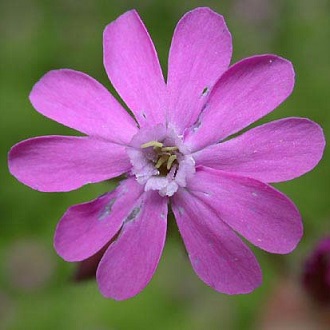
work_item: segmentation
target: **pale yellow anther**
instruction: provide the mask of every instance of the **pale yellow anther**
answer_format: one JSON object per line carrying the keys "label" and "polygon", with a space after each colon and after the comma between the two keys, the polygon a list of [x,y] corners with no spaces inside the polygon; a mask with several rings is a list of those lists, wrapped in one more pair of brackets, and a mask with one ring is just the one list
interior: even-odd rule
{"label": "pale yellow anther", "polygon": [[163,147],[163,143],[156,141],[151,141],[146,143],[145,143],[141,145],[141,148],[146,148],[150,147],[157,148],[161,148]]}
{"label": "pale yellow anther", "polygon": [[166,161],[167,163],[168,157],[167,155],[164,155],[160,157],[157,162],[155,166],[155,168],[159,169]]}
{"label": "pale yellow anther", "polygon": [[170,170],[173,163],[177,158],[177,157],[176,155],[172,155],[168,158],[167,165],[167,170]]}
{"label": "pale yellow anther", "polygon": [[161,150],[163,152],[168,152],[177,151],[178,149],[178,147],[174,146],[172,147],[162,147]]}

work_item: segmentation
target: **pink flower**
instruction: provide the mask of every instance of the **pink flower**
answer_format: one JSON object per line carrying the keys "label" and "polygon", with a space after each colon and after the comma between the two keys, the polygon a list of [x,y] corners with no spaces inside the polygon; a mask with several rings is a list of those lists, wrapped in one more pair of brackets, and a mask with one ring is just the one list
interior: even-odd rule
{"label": "pink flower", "polygon": [[104,296],[120,300],[134,296],[144,288],[153,276],[163,249],[166,234],[168,205],[172,207],[181,234],[195,272],[205,283],[220,292],[230,294],[249,293],[261,284],[261,268],[252,252],[236,233],[240,234],[257,247],[272,253],[288,253],[294,249],[302,236],[301,217],[293,202],[268,184],[292,179],[311,170],[321,159],[325,143],[321,128],[312,121],[302,118],[287,118],[257,127],[229,140],[230,136],[240,131],[272,111],[291,94],[294,84],[294,73],[291,63],[275,55],[263,55],[247,58],[228,68],[232,52],[231,36],[222,17],[208,8],[198,8],[184,15],[175,29],[169,55],[168,79],[165,83],[154,46],[136,11],[129,11],[107,26],[104,32],[104,65],[110,80],[135,117],[130,116],[111,94],[95,80],[83,73],[67,69],[50,71],[35,85],[30,95],[31,103],[41,114],[87,135],[82,137],[62,136],[49,136],[30,139],[15,145],[9,153],[10,172],[19,180],[34,189],[46,192],[69,191],[86,184],[107,180],[123,174],[127,175],[118,188],[92,201],[69,208],[57,226],[54,245],[57,252],[66,261],[82,261],[97,253],[113,239],[98,265],[97,278],[100,290]]}

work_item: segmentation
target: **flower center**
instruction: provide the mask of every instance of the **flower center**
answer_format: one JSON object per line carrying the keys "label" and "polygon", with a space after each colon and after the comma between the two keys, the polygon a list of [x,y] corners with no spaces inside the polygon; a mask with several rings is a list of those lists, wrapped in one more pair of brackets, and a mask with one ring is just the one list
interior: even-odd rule
{"label": "flower center", "polygon": [[180,137],[176,134],[174,130],[160,125],[150,128],[142,128],[132,139],[130,146],[127,150],[132,166],[132,172],[136,177],[138,182],[143,185],[145,191],[152,190],[158,190],[160,195],[165,196],[171,196],[181,187],[185,187],[187,178],[195,173],[195,163],[187,148]]}
{"label": "flower center", "polygon": [[155,156],[153,161],[155,167],[159,172],[159,176],[166,176],[170,172],[172,168],[176,171],[178,164],[178,147],[174,146],[166,146],[162,143],[157,141],[151,141],[141,145],[141,149],[151,148],[154,150]]}

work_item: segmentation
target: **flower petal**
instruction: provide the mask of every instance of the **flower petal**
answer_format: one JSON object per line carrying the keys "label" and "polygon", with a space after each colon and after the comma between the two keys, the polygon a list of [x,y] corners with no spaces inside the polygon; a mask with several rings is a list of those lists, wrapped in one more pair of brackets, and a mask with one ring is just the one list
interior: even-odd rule
{"label": "flower petal", "polygon": [[164,103],[165,83],[155,48],[149,35],[145,27],[138,14],[135,10],[131,10],[121,16],[105,28],[103,41],[104,49],[104,64],[109,78],[115,88],[135,116],[141,127],[147,124],[152,125],[160,123],[165,123]]}
{"label": "flower petal", "polygon": [[292,65],[289,61],[274,55],[261,55],[245,59],[234,65],[219,79],[211,92],[208,102],[200,117],[187,135],[186,139],[188,144],[190,144],[193,150],[198,150],[206,146],[217,142],[239,131],[272,111],[291,94],[294,84],[294,73]]}
{"label": "flower petal", "polygon": [[279,182],[289,180],[299,176],[313,169],[321,159],[325,144],[325,140],[321,127],[317,124],[307,119],[301,118],[288,118],[269,123],[252,129],[241,135],[228,141],[214,145],[201,150],[193,155],[197,165],[201,165],[253,178],[265,182]]}
{"label": "flower petal", "polygon": [[101,293],[105,296],[118,300],[122,300],[130,298],[137,294],[148,284],[156,269],[164,246],[166,233],[167,199],[162,197],[156,192],[146,192],[137,202],[131,214],[127,217],[117,240],[111,244],[100,262],[97,272],[97,279]]}
{"label": "flower petal", "polygon": [[30,101],[38,112],[62,124],[86,134],[105,138],[110,141],[126,144],[130,141],[131,137],[137,132],[137,127],[135,121],[108,91],[104,86],[86,74],[77,71],[66,69],[61,69],[48,72],[36,83],[31,92],[30,97]]}
{"label": "flower petal", "polygon": [[283,254],[291,252],[295,248],[302,237],[303,231],[301,217],[297,209],[290,199],[269,185],[253,179],[239,176],[204,167],[201,167],[196,173],[193,180],[190,180],[188,188],[192,193],[215,211],[219,218],[252,243],[260,248],[272,253],[279,253]]}
{"label": "flower petal", "polygon": [[232,51],[232,46],[231,37],[224,20],[222,16],[214,12],[208,8],[197,8],[187,13],[179,22],[175,30],[170,50],[169,58],[168,81],[168,87],[170,95],[169,103],[168,121],[180,132],[193,124],[206,101],[206,97],[210,89],[216,81],[228,67],[231,59]]}
{"label": "flower petal", "polygon": [[34,189],[45,192],[68,191],[76,189],[86,184],[98,182],[118,176],[130,170],[131,166],[130,162],[125,150],[125,147],[102,140],[90,137],[50,136],[29,139],[16,144],[11,150],[9,154],[9,167],[10,171],[18,180]]}
{"label": "flower petal", "polygon": [[136,183],[135,179],[126,179],[118,188],[111,192],[101,196],[93,201],[73,206],[68,209],[58,224],[56,230],[54,240],[54,247],[58,254],[66,261],[80,261],[89,258],[101,249],[117,234],[125,219],[131,212],[137,200],[143,192],[142,186]]}
{"label": "flower petal", "polygon": [[229,227],[218,218],[213,209],[187,191],[182,189],[173,197],[173,209],[180,232],[189,255],[190,260],[197,275],[208,285],[220,292],[231,294],[238,294],[251,292],[261,284],[262,278],[261,270],[255,257],[251,251]]}

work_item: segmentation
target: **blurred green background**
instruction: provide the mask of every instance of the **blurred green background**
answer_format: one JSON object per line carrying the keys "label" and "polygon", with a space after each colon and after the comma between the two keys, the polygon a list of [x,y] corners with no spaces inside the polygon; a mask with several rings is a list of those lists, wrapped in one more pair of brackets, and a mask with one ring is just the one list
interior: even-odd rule
{"label": "blurred green background", "polygon": [[[128,9],[134,8],[138,10],[154,41],[165,73],[169,45],[175,24],[186,11],[198,6],[208,6],[224,16],[233,36],[234,50],[233,62],[253,54],[274,53],[292,60],[296,71],[296,87],[290,98],[273,113],[267,116],[263,121],[292,116],[308,117],[322,125],[326,135],[330,132],[329,90],[330,82],[330,2],[326,0],[256,0],[188,1],[142,0],[138,1],[38,0],[0,0],[0,42],[1,172],[0,283],[0,329],[80,329],[84,330],[129,329],[281,329],[272,326],[277,322],[272,309],[283,281],[295,283],[295,288],[300,291],[299,280],[303,260],[318,239],[330,232],[329,173],[330,156],[327,149],[322,161],[314,171],[294,181],[276,185],[279,189],[292,198],[304,216],[305,236],[294,253],[284,256],[273,256],[255,249],[264,273],[264,284],[251,295],[227,296],[214,292],[200,281],[194,274],[177,235],[169,235],[163,257],[153,280],[141,294],[129,301],[117,302],[101,297],[94,280],[76,284],[72,279],[76,265],[63,262],[53,251],[52,238],[57,221],[70,205],[90,200],[114,186],[105,183],[88,186],[74,192],[46,194],[33,191],[10,176],[7,166],[7,152],[13,144],[32,136],[59,134],[70,135],[76,133],[39,115],[29,103],[28,95],[35,82],[47,71],[58,68],[70,68],[88,73],[112,90],[102,65],[102,33],[105,26]],[[286,294],[289,300],[293,293],[288,289]]]}

